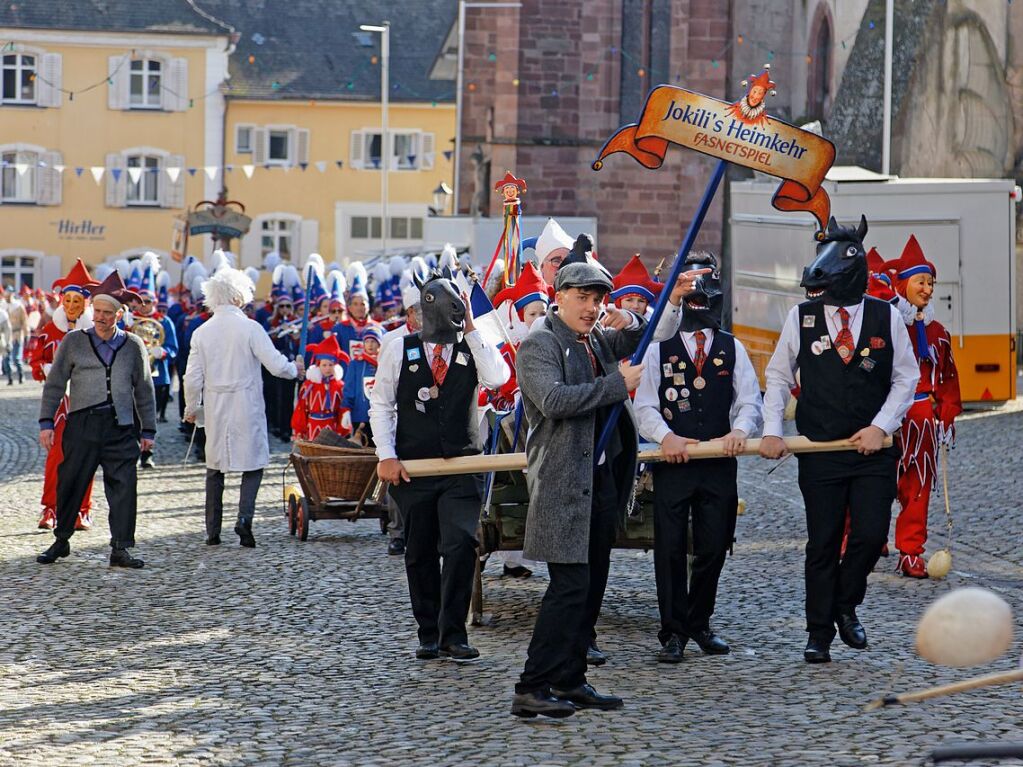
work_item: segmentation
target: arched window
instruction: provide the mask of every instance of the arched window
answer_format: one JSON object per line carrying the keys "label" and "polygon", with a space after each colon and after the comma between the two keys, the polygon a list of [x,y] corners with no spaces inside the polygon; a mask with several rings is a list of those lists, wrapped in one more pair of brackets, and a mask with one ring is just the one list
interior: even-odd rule
{"label": "arched window", "polygon": [[807,107],[808,116],[812,118],[825,118],[830,110],[832,99],[832,70],[834,41],[831,21],[823,3],[817,10],[809,39]]}

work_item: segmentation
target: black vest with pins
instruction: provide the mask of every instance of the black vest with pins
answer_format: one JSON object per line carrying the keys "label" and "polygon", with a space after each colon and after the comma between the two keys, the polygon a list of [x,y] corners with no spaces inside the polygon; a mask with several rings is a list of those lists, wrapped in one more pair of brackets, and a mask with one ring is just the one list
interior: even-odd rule
{"label": "black vest with pins", "polygon": [[395,449],[399,460],[464,456],[480,453],[476,415],[478,376],[473,356],[464,338],[454,344],[443,385],[438,388],[438,396],[434,399],[425,394],[434,384],[431,366],[432,358],[427,355],[418,332],[404,336],[401,364],[396,393],[397,419]]}
{"label": "black vest with pins", "polygon": [[660,372],[658,393],[662,417],[676,435],[703,441],[722,437],[731,431],[730,414],[733,397],[733,381],[735,362],[735,339],[730,333],[715,329],[713,343],[705,350],[707,357],[703,365],[701,376],[706,384],[702,390],[693,385],[698,373],[680,332],[668,340],[660,343]]}
{"label": "black vest with pins", "polygon": [[884,404],[890,390],[893,368],[890,306],[885,302],[869,297],[864,297],[862,325],[849,363],[844,363],[833,343],[824,342],[826,336],[830,342],[830,334],[823,304],[819,301],[803,302],[798,308],[800,339],[797,361],[800,374],[800,391],[796,411],[796,423],[799,433],[815,441],[846,439],[861,429],[869,426]]}

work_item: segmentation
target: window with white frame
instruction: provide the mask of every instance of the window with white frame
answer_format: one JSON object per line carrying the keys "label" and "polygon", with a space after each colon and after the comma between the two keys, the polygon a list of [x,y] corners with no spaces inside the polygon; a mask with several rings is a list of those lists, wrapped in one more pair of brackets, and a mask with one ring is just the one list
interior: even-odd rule
{"label": "window with white frame", "polygon": [[129,103],[131,108],[140,109],[161,109],[163,104],[162,90],[163,86],[163,62],[158,59],[145,57],[131,60],[129,71]]}
{"label": "window with white frame", "polygon": [[289,219],[264,219],[260,226],[260,260],[271,252],[277,252],[283,261],[291,261],[295,252],[297,222]]}
{"label": "window with white frame", "polygon": [[0,156],[0,168],[2,168],[2,192],[0,192],[0,200],[5,203],[34,203],[36,199],[36,171],[39,157],[36,152],[26,151],[4,151]]}
{"label": "window with white frame", "polygon": [[290,131],[286,129],[270,129],[268,133],[268,146],[267,163],[272,164],[287,164],[291,163],[290,139]]}
{"label": "window with white frame", "polygon": [[36,259],[30,256],[4,255],[0,260],[0,281],[3,285],[4,289],[9,288],[17,292],[23,285],[31,288],[35,287]]}
{"label": "window with white frame", "polygon": [[257,165],[293,167],[309,163],[310,130],[288,125],[273,125],[271,126],[251,126],[251,142],[252,162]]}
{"label": "window with white frame", "polygon": [[149,155],[128,155],[126,159],[126,173],[128,177],[126,183],[126,201],[129,206],[159,206],[161,202],[160,197],[160,181],[161,157]]}
{"label": "window with white frame", "polygon": [[253,125],[236,125],[236,142],[235,149],[237,154],[249,154],[253,152],[252,141],[252,137]]}
{"label": "window with white frame", "polygon": [[[399,130],[388,130],[388,140],[390,161],[389,169],[393,171],[428,170],[433,168],[435,160],[434,156],[435,134],[416,130]],[[377,170],[383,168],[382,132],[377,128],[352,132],[350,164],[351,168]]]}
{"label": "window with white frame", "polygon": [[35,104],[37,100],[36,86],[37,70],[37,56],[21,53],[3,54],[2,67],[2,102],[6,104]]}

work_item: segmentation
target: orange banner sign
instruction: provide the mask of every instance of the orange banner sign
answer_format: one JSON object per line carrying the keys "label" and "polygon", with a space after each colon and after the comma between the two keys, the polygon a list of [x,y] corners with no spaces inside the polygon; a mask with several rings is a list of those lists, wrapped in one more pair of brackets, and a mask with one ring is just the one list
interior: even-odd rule
{"label": "orange banner sign", "polygon": [[835,147],[831,142],[815,134],[768,116],[764,108],[765,88],[755,81],[749,93],[738,102],[732,104],[681,88],[663,85],[656,88],[649,94],[639,123],[623,127],[607,141],[593,165],[593,170],[600,170],[606,157],[617,152],[625,152],[647,168],[656,169],[662,165],[669,144],[676,144],[783,179],[772,200],[773,207],[785,211],[807,211],[815,217],[821,230],[825,229],[830,215],[830,199],[821,184],[835,157]]}

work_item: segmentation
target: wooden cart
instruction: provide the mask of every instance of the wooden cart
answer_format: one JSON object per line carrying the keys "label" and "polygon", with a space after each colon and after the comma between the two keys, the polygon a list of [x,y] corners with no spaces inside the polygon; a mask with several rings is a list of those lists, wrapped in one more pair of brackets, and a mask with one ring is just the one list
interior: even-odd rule
{"label": "wooden cart", "polygon": [[[377,481],[376,470],[377,460],[374,449],[334,447],[297,439],[284,472],[284,505],[290,534],[298,536],[299,540],[307,541],[310,521],[337,519],[356,521],[362,519],[379,519],[382,533],[387,531],[388,509],[384,499],[387,484]],[[300,488],[287,484],[288,466],[294,469]]]}

